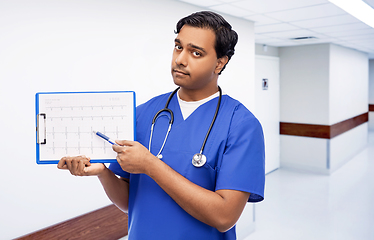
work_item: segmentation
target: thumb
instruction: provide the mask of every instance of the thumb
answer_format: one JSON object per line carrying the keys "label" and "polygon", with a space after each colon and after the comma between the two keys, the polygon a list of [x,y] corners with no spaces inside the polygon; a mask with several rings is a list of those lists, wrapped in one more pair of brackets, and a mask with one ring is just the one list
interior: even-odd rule
{"label": "thumb", "polygon": [[85,167],[83,171],[84,171],[85,175],[90,176],[96,176],[94,175],[98,176],[101,173],[106,169],[106,166],[102,163],[96,163]]}

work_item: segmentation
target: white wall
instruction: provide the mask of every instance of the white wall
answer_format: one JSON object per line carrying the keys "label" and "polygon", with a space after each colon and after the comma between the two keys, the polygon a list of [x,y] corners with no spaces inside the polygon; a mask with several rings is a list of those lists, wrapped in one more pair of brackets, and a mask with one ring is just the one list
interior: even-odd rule
{"label": "white wall", "polygon": [[330,45],[329,64],[329,121],[329,125],[348,119],[366,112],[368,111],[368,57],[366,53],[332,44]]}
{"label": "white wall", "polygon": [[329,173],[334,171],[346,163],[363,150],[367,146],[368,138],[368,123],[364,123],[334,138],[329,141],[329,150],[328,163]]}
{"label": "white wall", "polygon": [[280,122],[290,122],[310,124],[329,124],[329,109],[328,105],[329,77],[329,44],[319,44],[315,45],[310,45],[291,47],[283,47],[279,48],[281,89],[280,99]]}
{"label": "white wall", "polygon": [[230,61],[220,77],[219,78],[219,84],[224,91],[241,102],[252,112],[255,108],[255,98],[254,94],[255,90],[255,83],[254,79],[255,71],[255,62],[254,23],[249,21],[245,21],[237,18],[222,14],[225,18],[232,26],[234,30],[238,33],[239,37],[237,45],[235,49],[235,54]]}
{"label": "white wall", "polygon": [[[368,75],[369,71],[368,66],[368,57],[366,53],[332,44],[330,45],[329,94],[329,126],[362,114],[368,112]],[[330,140],[330,152],[328,168],[333,171],[341,166],[362,150],[367,145],[367,138],[368,124],[365,123],[338,136]]]}
{"label": "white wall", "polygon": [[274,47],[261,44],[255,44],[255,54],[258,55],[265,56],[278,57],[279,55],[279,49],[278,47]]}
{"label": "white wall", "polygon": [[[310,45],[290,47],[279,47],[280,65],[280,122],[329,125],[329,44],[317,44],[315,45]],[[326,169],[328,152],[328,140],[324,139],[294,136],[280,135],[280,157],[281,167],[289,168],[321,173],[329,173]]]}
{"label": "white wall", "polygon": [[[369,60],[369,104],[374,104],[374,59],[370,59],[372,60]],[[369,112],[369,130],[373,131],[374,129],[374,112]]]}
{"label": "white wall", "polygon": [[370,111],[372,112],[369,112],[369,117],[368,128],[371,132],[372,131],[374,130],[374,112]]}
{"label": "white wall", "polygon": [[[141,103],[153,96],[174,89],[170,72],[170,64],[175,35],[174,31],[176,22],[182,17],[201,9],[181,2],[166,0],[126,0],[122,1],[112,0],[105,1],[93,0],[62,0],[58,1],[34,0],[0,1],[0,110],[2,114],[0,121],[4,138],[0,140],[1,151],[0,186],[0,239],[11,239],[93,210],[110,203],[96,177],[72,177],[68,172],[57,170],[56,165],[38,166],[35,162],[35,110],[34,96],[37,91],[89,91],[112,90],[134,90],[137,94],[137,104]],[[225,16],[239,34],[239,41],[235,55],[222,75],[220,80],[222,88],[231,95],[240,100],[250,109],[254,107],[254,42],[253,23]],[[249,214],[253,210],[250,205]]]}
{"label": "white wall", "polygon": [[280,157],[281,167],[286,168],[306,171],[311,172],[324,174],[328,174],[330,172],[327,168],[327,161],[329,154],[329,140],[327,139],[316,138],[284,135],[280,135]]}
{"label": "white wall", "polygon": [[370,59],[372,60],[369,60],[369,102],[370,104],[374,104],[374,59]]}
{"label": "white wall", "polygon": [[[368,106],[368,57],[365,53],[331,44],[317,44],[304,46],[280,48],[281,95],[281,107],[280,122],[286,122],[325,125],[331,125],[367,112]],[[281,166],[329,174],[345,163],[366,146],[367,140],[367,130],[368,124],[364,124],[331,139],[324,139],[305,137],[287,136],[281,135]]]}

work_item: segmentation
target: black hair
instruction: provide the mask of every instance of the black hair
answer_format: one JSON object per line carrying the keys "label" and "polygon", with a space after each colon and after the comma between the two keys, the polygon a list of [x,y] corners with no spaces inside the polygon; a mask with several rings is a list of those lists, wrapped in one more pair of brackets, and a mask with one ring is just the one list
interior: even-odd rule
{"label": "black hair", "polygon": [[[209,11],[200,11],[192,14],[179,20],[177,24],[175,33],[178,34],[183,26],[186,25],[194,27],[210,29],[214,31],[216,36],[215,41],[215,50],[218,58],[222,57],[227,56],[229,61],[234,54],[235,50],[235,46],[238,40],[238,36],[236,32],[232,28],[230,24],[220,15],[216,13]],[[222,69],[219,74],[225,69],[226,65]]]}

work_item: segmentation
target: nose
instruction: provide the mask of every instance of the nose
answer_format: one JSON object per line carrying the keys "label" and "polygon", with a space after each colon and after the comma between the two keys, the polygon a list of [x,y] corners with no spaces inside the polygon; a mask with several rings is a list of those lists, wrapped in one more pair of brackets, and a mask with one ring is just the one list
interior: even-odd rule
{"label": "nose", "polygon": [[178,53],[174,53],[176,54],[175,59],[175,63],[178,65],[187,66],[187,56],[186,51],[182,50],[184,51],[182,51]]}

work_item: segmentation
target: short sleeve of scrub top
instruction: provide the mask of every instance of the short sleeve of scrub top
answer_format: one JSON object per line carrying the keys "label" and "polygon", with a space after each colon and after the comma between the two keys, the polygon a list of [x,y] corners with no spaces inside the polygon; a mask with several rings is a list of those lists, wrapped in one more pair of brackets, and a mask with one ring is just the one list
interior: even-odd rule
{"label": "short sleeve of scrub top", "polygon": [[216,186],[216,190],[227,189],[237,190],[251,193],[248,202],[258,202],[263,200],[265,179],[264,168],[264,139],[261,125],[257,119],[242,105],[238,105],[233,115],[232,124],[230,128],[221,166],[217,174]]}

